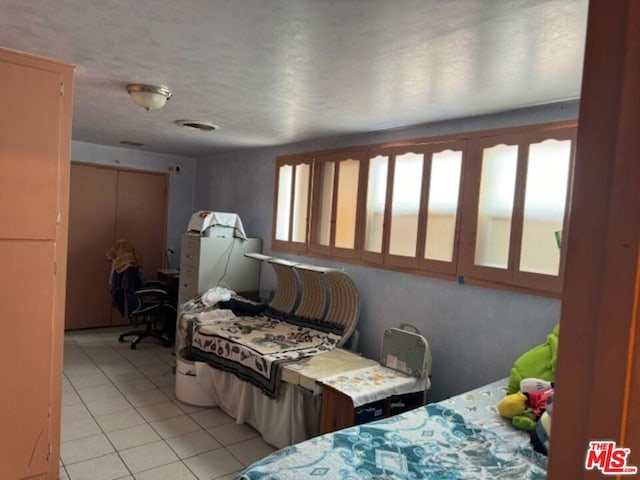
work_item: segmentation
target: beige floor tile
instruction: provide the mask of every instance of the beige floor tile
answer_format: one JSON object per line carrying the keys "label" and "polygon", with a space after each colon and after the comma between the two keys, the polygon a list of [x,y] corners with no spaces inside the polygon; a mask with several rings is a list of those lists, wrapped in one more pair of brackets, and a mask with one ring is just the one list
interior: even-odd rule
{"label": "beige floor tile", "polygon": [[131,409],[131,405],[122,394],[118,392],[116,394],[85,401],[86,406],[93,416],[99,416]]}
{"label": "beige floor tile", "polygon": [[122,459],[130,470],[134,474],[160,466],[175,462],[179,460],[175,453],[171,449],[164,441],[159,441],[143,445],[120,451],[119,453]]}
{"label": "beige floor tile", "polygon": [[121,395],[120,391],[111,383],[101,385],[82,388],[77,390],[80,397],[85,401],[100,399],[105,397]]}
{"label": "beige floor tile", "polygon": [[260,436],[251,426],[244,424],[229,423],[229,424],[220,425],[206,430],[216,439],[225,446],[229,445]]}
{"label": "beige floor tile", "polygon": [[230,473],[230,474],[219,477],[216,477],[215,480],[235,480],[239,475],[242,471],[243,470],[238,470],[238,471]]}
{"label": "beige floor tile", "polygon": [[63,381],[63,417],[60,480],[233,480],[244,467],[274,451],[249,425],[240,425],[218,408],[206,408],[179,403],[175,395],[175,376],[172,371],[175,359],[170,350],[152,342],[139,346],[139,350],[129,350],[129,343],[119,343],[116,336],[130,327],[103,329],[65,336],[65,375]]}
{"label": "beige floor tile", "polygon": [[69,406],[81,403],[83,401],[73,388],[69,389],[63,389],[62,394],[62,406]]}
{"label": "beige floor tile", "polygon": [[65,363],[63,368],[67,376],[77,388],[76,381],[82,381],[83,378],[88,377],[95,377],[102,374],[101,370],[89,360],[79,359],[70,360]]}
{"label": "beige floor tile", "polygon": [[107,384],[111,384],[111,381],[105,374],[100,371],[96,373],[82,376],[74,377],[68,375],[68,377],[73,386],[78,390],[84,389],[90,387]]}
{"label": "beige floor tile", "polygon": [[151,427],[163,438],[168,438],[200,430],[203,428],[187,415],[181,415],[181,416],[165,419],[150,423]]}
{"label": "beige floor tile", "polygon": [[260,436],[252,439],[240,442],[227,446],[227,450],[231,453],[241,462],[246,466],[248,466],[257,461],[265,457],[277,449],[275,448],[265,442]]}
{"label": "beige floor tile", "polygon": [[137,367],[140,367],[152,365],[156,365],[158,362],[158,358],[151,353],[140,351],[138,349],[134,350],[129,350],[122,353],[123,357]]}
{"label": "beige floor tile", "polygon": [[213,451],[204,453],[184,460],[184,462],[191,471],[194,472],[199,480],[209,480],[243,469],[242,464],[226,450],[221,448]]}
{"label": "beige floor tile", "polygon": [[133,366],[131,366],[131,370],[113,373],[108,375],[110,380],[115,383],[119,382],[123,382],[136,379],[141,379],[145,376],[140,372]]}
{"label": "beige floor tile", "polygon": [[120,382],[115,384],[119,391],[126,395],[126,394],[135,392],[139,392],[147,390],[153,390],[157,388],[152,382],[145,378],[141,378]]}
{"label": "beige floor tile", "polygon": [[204,428],[209,428],[224,424],[233,423],[234,419],[226,414],[221,409],[216,407],[217,408],[210,408],[206,409],[190,414],[190,416]]}
{"label": "beige floor tile", "polygon": [[64,392],[69,391],[73,391],[75,390],[73,386],[69,380],[65,375],[63,378],[62,385],[62,387]]}
{"label": "beige floor tile", "polygon": [[69,478],[67,475],[66,471],[62,465],[59,469],[59,479],[57,480],[68,480]]}
{"label": "beige floor tile", "polygon": [[79,420],[63,423],[61,426],[61,441],[64,442],[102,433],[98,425],[93,418],[88,418],[86,419]]}
{"label": "beige floor tile", "polygon": [[142,472],[136,474],[136,480],[197,480],[197,479],[182,462],[176,462],[159,467]]}
{"label": "beige floor tile", "polygon": [[159,388],[167,387],[175,385],[175,375],[171,373],[166,374],[158,376],[152,376],[148,378]]}
{"label": "beige floor tile", "polygon": [[175,384],[170,386],[160,387],[160,388],[172,401],[176,402],[177,405],[187,413],[191,413],[192,412],[187,412],[183,407],[183,405],[187,405],[181,402],[177,401],[177,397],[175,391]]}
{"label": "beige floor tile", "polygon": [[125,394],[128,401],[135,407],[142,407],[144,406],[168,402],[170,400],[160,389],[154,388],[154,389],[135,392]]}
{"label": "beige floor tile", "polygon": [[162,376],[171,373],[166,363],[157,361],[156,364],[139,367],[139,369],[142,373],[148,377]]}
{"label": "beige floor tile", "polygon": [[109,480],[118,479],[130,474],[126,467],[117,455],[115,453],[77,463],[72,465],[66,466],[67,472],[70,480]]}
{"label": "beige floor tile", "polygon": [[115,413],[95,417],[96,422],[99,424],[103,431],[109,432],[126,428],[137,425],[146,423],[145,419],[132,407],[127,410]]}
{"label": "beige floor tile", "polygon": [[129,371],[136,370],[134,366],[120,355],[118,353],[118,358],[103,362],[100,366],[101,370],[108,376],[113,374],[131,372]]}
{"label": "beige floor tile", "polygon": [[166,441],[181,459],[184,459],[190,457],[209,451],[217,449],[223,446],[207,432],[203,430],[199,430],[194,432],[166,439]]}
{"label": "beige floor tile", "polygon": [[168,418],[184,415],[184,413],[174,402],[167,402],[163,403],[141,407],[136,410],[149,422],[152,422]]}
{"label": "beige floor tile", "polygon": [[88,409],[81,403],[68,406],[63,406],[62,411],[62,423],[74,422],[79,420],[90,419],[91,415]]}
{"label": "beige floor tile", "polygon": [[61,458],[66,466],[86,460],[102,456],[115,451],[105,435],[99,434],[67,441],[61,443]]}
{"label": "beige floor tile", "polygon": [[142,424],[127,428],[110,432],[106,434],[109,439],[118,451],[154,442],[159,440],[162,438],[147,424]]}

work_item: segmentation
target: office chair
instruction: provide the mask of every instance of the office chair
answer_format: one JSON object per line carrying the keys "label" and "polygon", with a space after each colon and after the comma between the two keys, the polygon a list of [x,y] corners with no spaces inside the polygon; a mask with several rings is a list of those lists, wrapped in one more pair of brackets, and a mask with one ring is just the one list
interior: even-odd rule
{"label": "office chair", "polygon": [[[162,282],[148,282],[143,289],[132,291],[127,289],[124,293],[124,300],[125,314],[134,326],[144,322],[145,330],[133,330],[119,335],[119,342],[124,342],[126,337],[135,336],[131,344],[131,349],[136,349],[137,345],[145,338],[152,337],[161,341],[164,346],[169,346],[171,340],[168,335],[168,322],[175,321],[176,307],[172,304],[170,296],[166,290],[162,288]],[[158,330],[153,327],[156,322],[162,322],[163,330]]]}

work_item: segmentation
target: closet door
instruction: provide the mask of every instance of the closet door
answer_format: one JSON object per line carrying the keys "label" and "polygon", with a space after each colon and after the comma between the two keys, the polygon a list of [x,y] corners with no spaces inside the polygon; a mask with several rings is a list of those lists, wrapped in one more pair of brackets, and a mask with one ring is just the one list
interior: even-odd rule
{"label": "closet door", "polygon": [[156,279],[157,269],[162,268],[165,247],[168,174],[135,171],[88,164],[74,163],[72,166],[70,212],[66,329],[74,329],[129,324],[111,304],[110,286],[108,281],[112,265],[105,255],[118,239],[125,238],[131,241],[136,249],[138,260],[142,265],[146,279]]}
{"label": "closet door", "polygon": [[[157,270],[163,267],[165,250],[168,183],[168,174],[122,170],[118,174],[116,226],[116,239],[126,238],[135,246],[138,261],[142,267],[142,271],[146,280],[155,280],[157,276]],[[127,323],[117,310],[112,309],[112,325]]]}
{"label": "closet door", "polygon": [[132,171],[120,171],[118,175],[118,196],[116,230],[116,239],[125,238],[130,240],[136,248],[138,261],[141,265],[146,279],[156,279],[157,270],[162,268],[165,248],[166,217],[167,205],[167,183],[168,178],[167,174]]}
{"label": "closet door", "polygon": [[109,280],[111,265],[105,254],[113,246],[115,237],[118,170],[83,164],[71,164],[70,213],[66,314],[66,329],[72,329],[105,326],[111,325],[111,300]]}

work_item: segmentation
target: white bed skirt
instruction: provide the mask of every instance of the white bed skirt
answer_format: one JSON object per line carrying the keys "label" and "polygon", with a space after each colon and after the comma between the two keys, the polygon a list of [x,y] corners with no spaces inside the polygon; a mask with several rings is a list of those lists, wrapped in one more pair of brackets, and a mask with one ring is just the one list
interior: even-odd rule
{"label": "white bed skirt", "polygon": [[246,423],[254,427],[262,436],[266,442],[277,448],[282,448],[318,435],[321,404],[321,395],[315,395],[299,386],[284,382],[280,385],[280,394],[278,399],[272,399],[263,394],[260,389],[232,374],[214,368],[202,362],[195,362],[196,375],[198,382],[211,396],[218,407],[235,419],[237,423]]}

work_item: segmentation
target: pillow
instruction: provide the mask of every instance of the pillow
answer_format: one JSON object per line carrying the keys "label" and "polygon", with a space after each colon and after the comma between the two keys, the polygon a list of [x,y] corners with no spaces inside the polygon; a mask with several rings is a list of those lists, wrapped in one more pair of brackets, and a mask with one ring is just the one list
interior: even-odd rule
{"label": "pillow", "polygon": [[507,390],[507,394],[512,394],[520,391],[520,381],[526,378],[536,378],[552,382],[555,382],[555,373],[557,357],[557,351],[559,339],[559,325],[556,325],[552,332],[548,334],[546,342],[531,349],[519,357],[515,362],[510,374]]}

